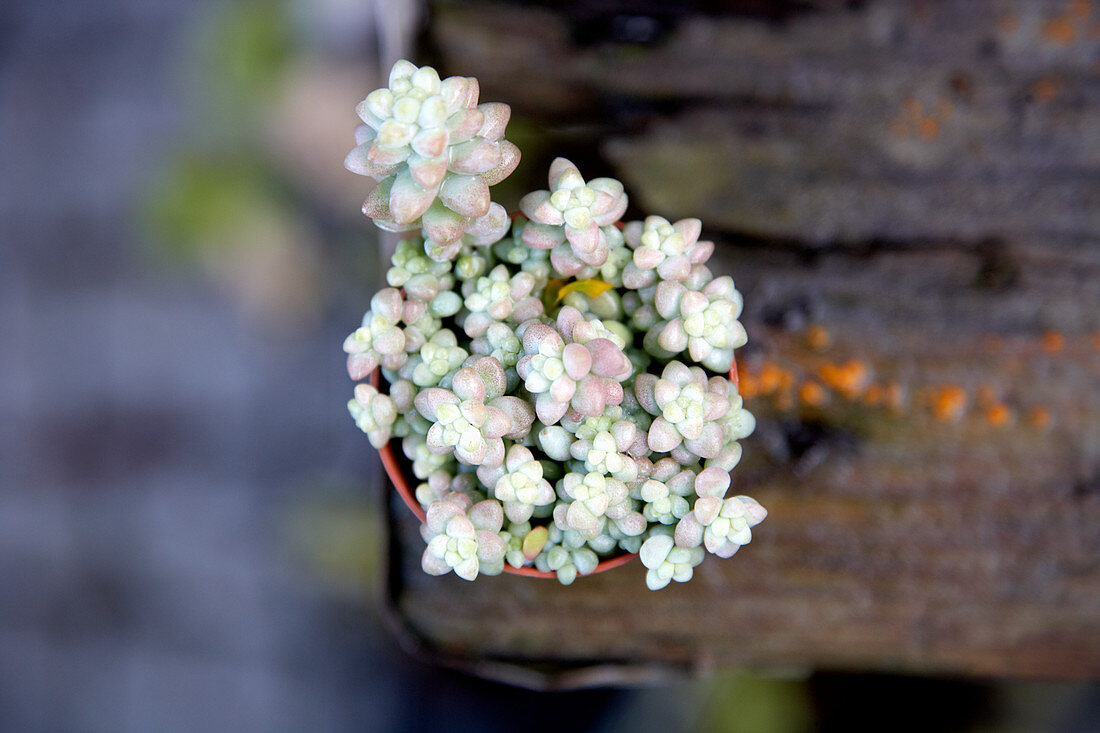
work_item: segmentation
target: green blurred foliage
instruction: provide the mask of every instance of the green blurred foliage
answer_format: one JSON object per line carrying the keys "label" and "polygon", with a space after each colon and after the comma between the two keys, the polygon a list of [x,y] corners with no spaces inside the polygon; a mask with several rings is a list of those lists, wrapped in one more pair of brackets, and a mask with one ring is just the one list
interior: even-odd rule
{"label": "green blurred foliage", "polygon": [[258,102],[271,96],[277,88],[296,52],[296,40],[286,3],[260,0],[246,0],[228,4],[209,19],[200,47],[204,88],[216,112],[231,117],[254,115]]}
{"label": "green blurred foliage", "polygon": [[297,51],[295,35],[285,2],[246,0],[229,3],[209,14],[199,31],[192,66],[198,76],[193,103],[203,111],[202,122],[166,161],[147,190],[140,209],[141,222],[162,255],[174,261],[194,262],[213,247],[230,246],[247,238],[247,227],[274,214],[294,215],[295,205],[263,148],[259,125],[265,102],[277,92]]}
{"label": "green blurred foliage", "polygon": [[715,676],[708,686],[701,708],[697,728],[704,733],[801,733],[811,731],[814,725],[812,701],[806,684],[800,680],[755,677],[742,672],[724,672]]}
{"label": "green blurred foliage", "polygon": [[311,496],[306,502],[291,511],[287,528],[291,545],[308,564],[310,570],[319,573],[333,589],[339,588],[356,595],[365,594],[368,598],[381,582],[384,565],[384,519],[375,511],[375,507],[363,500],[334,494],[323,495],[328,487],[314,485],[305,490]]}
{"label": "green blurred foliage", "polygon": [[186,151],[170,162],[150,189],[143,208],[145,223],[166,256],[173,260],[190,262],[200,258],[207,248],[229,242],[262,212],[283,207],[285,203],[272,177],[258,158],[245,154],[226,156],[204,155]]}

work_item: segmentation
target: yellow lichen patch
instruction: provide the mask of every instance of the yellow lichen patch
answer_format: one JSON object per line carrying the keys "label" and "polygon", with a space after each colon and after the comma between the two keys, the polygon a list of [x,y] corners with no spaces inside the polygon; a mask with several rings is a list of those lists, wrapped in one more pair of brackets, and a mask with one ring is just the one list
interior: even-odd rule
{"label": "yellow lichen patch", "polygon": [[799,399],[802,403],[809,406],[816,407],[823,405],[829,397],[821,384],[813,380],[808,380],[800,385],[798,393]]}
{"label": "yellow lichen patch", "polygon": [[959,419],[966,410],[968,400],[966,392],[959,385],[945,385],[933,389],[929,396],[931,410],[936,419],[943,421],[954,421]]}
{"label": "yellow lichen patch", "polygon": [[1056,353],[1061,351],[1064,347],[1064,337],[1061,333],[1054,331],[1046,331],[1041,338],[1042,348],[1049,353]]}
{"label": "yellow lichen patch", "polygon": [[867,386],[869,378],[869,371],[865,363],[858,360],[850,360],[842,364],[826,363],[819,368],[817,374],[821,381],[842,395],[847,399],[852,400],[859,398],[863,393]]}
{"label": "yellow lichen patch", "polygon": [[992,425],[996,427],[1002,427],[1011,423],[1013,416],[1011,409],[1006,405],[1002,403],[995,403],[987,408],[985,412],[986,420]]}
{"label": "yellow lichen patch", "polygon": [[806,330],[805,336],[805,340],[808,347],[816,351],[824,350],[830,344],[831,336],[827,329],[819,325],[813,325]]}

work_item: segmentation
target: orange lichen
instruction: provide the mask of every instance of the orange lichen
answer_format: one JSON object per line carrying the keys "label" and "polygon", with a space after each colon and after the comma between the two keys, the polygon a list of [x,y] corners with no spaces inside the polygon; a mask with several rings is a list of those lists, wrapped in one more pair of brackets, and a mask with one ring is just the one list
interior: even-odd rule
{"label": "orange lichen", "polygon": [[1044,78],[1035,83],[1032,87],[1030,93],[1033,100],[1038,104],[1044,104],[1048,103],[1056,97],[1062,86],[1061,80],[1053,78]]}
{"label": "orange lichen", "polygon": [[1013,32],[1018,29],[1020,23],[1018,17],[1012,13],[1004,13],[997,21],[997,26],[1002,32],[1009,33]]}
{"label": "orange lichen", "polygon": [[886,397],[886,390],[882,385],[876,384],[870,384],[864,393],[863,398],[864,403],[869,406],[874,406],[878,405],[884,401]]}
{"label": "orange lichen", "polygon": [[794,397],[791,390],[784,390],[776,395],[774,399],[776,407],[781,410],[786,411],[793,409],[794,405]]}
{"label": "orange lichen", "polygon": [[898,118],[893,118],[887,125],[888,132],[895,137],[907,137],[909,133],[908,125],[905,120]]}
{"label": "orange lichen", "polygon": [[809,380],[801,384],[798,392],[799,400],[806,405],[815,407],[823,405],[827,400],[827,393],[820,383],[813,380]]}
{"label": "orange lichen", "polygon": [[1054,331],[1046,331],[1041,338],[1042,348],[1049,353],[1056,353],[1061,351],[1064,347],[1064,337],[1061,333]]}
{"label": "orange lichen", "polygon": [[992,425],[996,427],[1001,427],[1007,425],[1011,422],[1013,416],[1012,412],[1008,406],[1002,403],[996,403],[987,408],[985,414],[987,421]]}
{"label": "orange lichen", "polygon": [[939,132],[939,122],[935,119],[931,117],[922,117],[917,124],[917,133],[920,138],[925,139],[930,139],[936,137]]}
{"label": "orange lichen", "polygon": [[758,387],[761,394],[772,394],[784,390],[789,390],[794,382],[793,375],[789,372],[773,362],[765,362],[760,371],[758,378]]}
{"label": "orange lichen", "polygon": [[805,337],[806,344],[812,349],[819,351],[827,347],[831,341],[831,337],[827,329],[819,325],[813,325],[806,330]]}
{"label": "orange lichen", "polygon": [[1092,338],[1093,345],[1096,350],[1100,351],[1100,330],[1098,330],[1093,333]]}
{"label": "orange lichen", "polygon": [[904,114],[912,118],[918,118],[923,116],[923,107],[920,101],[914,97],[908,97],[902,103],[902,110]]}
{"label": "orange lichen", "polygon": [[899,412],[903,411],[905,407],[905,395],[901,385],[896,382],[891,381],[884,384],[883,388],[886,405],[894,411]]}
{"label": "orange lichen", "polygon": [[1072,0],[1072,1],[1068,10],[1068,14],[1082,20],[1088,18],[1091,12],[1091,4],[1086,0]]}
{"label": "orange lichen", "polygon": [[1051,416],[1048,409],[1042,406],[1032,407],[1028,414],[1028,421],[1033,427],[1040,428],[1045,428],[1050,425]]}
{"label": "orange lichen", "polygon": [[755,376],[748,372],[743,366],[739,365],[737,374],[738,378],[738,391],[742,398],[746,400],[750,399],[758,393],[758,385]]}
{"label": "orange lichen", "polygon": [[945,385],[932,390],[930,394],[930,404],[933,415],[941,421],[954,421],[961,417],[967,406],[967,394],[959,385]]}
{"label": "orange lichen", "polygon": [[979,387],[976,393],[975,401],[979,406],[990,407],[997,403],[996,392],[992,385],[984,384]]}
{"label": "orange lichen", "polygon": [[851,401],[861,396],[867,386],[869,377],[869,370],[866,364],[858,360],[850,360],[842,364],[827,363],[818,368],[817,375],[824,383]]}
{"label": "orange lichen", "polygon": [[1042,37],[1047,40],[1063,45],[1069,44],[1074,39],[1076,32],[1074,27],[1067,18],[1061,16],[1050,19],[1044,26],[1042,32]]}

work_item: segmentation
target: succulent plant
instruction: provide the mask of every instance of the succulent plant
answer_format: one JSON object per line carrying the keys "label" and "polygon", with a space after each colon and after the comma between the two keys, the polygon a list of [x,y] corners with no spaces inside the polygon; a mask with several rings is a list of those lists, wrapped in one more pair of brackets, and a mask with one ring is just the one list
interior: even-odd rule
{"label": "succulent plant", "polygon": [[497,479],[493,488],[493,495],[502,502],[505,514],[511,522],[525,522],[530,519],[536,506],[548,506],[553,504],[556,497],[553,487],[544,479],[542,466],[535,458],[529,449],[521,445],[513,445],[508,449],[505,459],[506,472]]}
{"label": "succulent plant", "polygon": [[713,243],[697,241],[701,231],[701,222],[697,219],[684,219],[673,224],[660,216],[649,216],[642,222],[631,222],[624,227],[623,236],[633,250],[631,267],[625,277],[629,287],[633,289],[655,284],[659,280],[680,282],[689,279],[693,265],[705,263],[713,251]]}
{"label": "succulent plant", "polygon": [[531,567],[568,585],[618,554],[640,553],[650,589],[688,580],[707,552],[728,557],[746,542],[766,511],[748,496],[725,497],[754,420],[727,374],[746,333],[738,322],[742,300],[730,277],[715,277],[706,265],[714,245],[700,240],[701,222],[691,218],[673,223],[656,215],[618,226],[628,202],[621,183],[605,177],[586,182],[574,164],[560,157],[551,165],[548,189],[525,196],[514,219],[491,199],[490,188],[514,169],[520,153],[503,137],[510,110],[503,104],[479,104],[477,80],[457,76],[441,80],[434,70],[402,61],[395,65],[386,88],[371,92],[357,109],[364,122],[346,166],[378,181],[363,209],[383,229],[405,231],[386,273],[387,286],[374,295],[360,325],[344,342],[349,374],[356,382],[379,370],[389,389],[359,383],[347,408],[372,445],[387,452],[398,438],[416,479],[413,499],[425,511],[423,569],[432,575],[453,572],[464,579]]}
{"label": "succulent plant", "polygon": [[535,249],[552,249],[551,260],[558,272],[566,276],[575,275],[587,266],[599,267],[607,261],[610,246],[603,228],[616,222],[626,210],[628,201],[621,182],[608,178],[598,178],[586,183],[575,165],[563,158],[556,158],[550,168],[550,189],[530,193],[521,200],[520,207],[530,222],[523,230],[523,241]]}
{"label": "succulent plant", "polygon": [[707,468],[699,473],[695,481],[695,490],[698,497],[691,512],[687,513],[677,525],[675,533],[676,544],[683,547],[698,547],[701,543],[709,552],[724,558],[730,557],[751,540],[751,528],[762,521],[767,515],[766,510],[755,500],[746,496],[723,498],[731,483],[729,473],[718,468]]}
{"label": "succulent plant", "polygon": [[541,554],[547,542],[549,534],[547,527],[543,526],[532,526],[529,521],[522,522],[508,522],[506,529],[499,534],[507,545],[505,557],[507,563],[515,568],[520,568],[530,564]]}
{"label": "succulent plant", "polygon": [[717,377],[709,379],[701,368],[690,368],[678,361],[671,361],[665,367],[659,379],[648,373],[637,376],[634,383],[634,392],[640,405],[655,417],[649,429],[648,440],[650,448],[657,452],[671,452],[683,443],[689,452],[703,458],[712,458],[718,455],[723,446],[723,430],[716,421],[729,411],[728,380]]}
{"label": "succulent plant", "polygon": [[441,575],[453,571],[462,579],[473,580],[480,574],[495,575],[503,571],[506,543],[499,535],[503,522],[503,514],[498,503],[487,500],[471,506],[467,497],[456,493],[434,502],[427,508],[427,519],[420,529],[427,546],[422,557],[422,567],[428,574]]}
{"label": "succulent plant", "polygon": [[634,457],[648,453],[645,437],[631,421],[614,418],[622,415],[622,409],[610,408],[611,415],[606,414],[596,418],[589,418],[578,425],[574,433],[576,438],[569,448],[572,457],[584,462],[585,470],[611,476],[619,481],[630,483],[638,479],[638,467]]}
{"label": "succulent plant", "polygon": [[505,455],[502,437],[526,434],[534,417],[528,405],[520,398],[504,396],[505,377],[502,365],[493,357],[480,357],[469,366],[460,369],[452,379],[452,389],[430,388],[421,391],[413,401],[418,412],[433,423],[426,436],[427,448],[436,453],[454,453],[458,460],[472,466],[502,464]]}
{"label": "succulent plant", "polygon": [[462,326],[472,339],[483,335],[490,325],[510,319],[516,322],[523,322],[543,315],[543,305],[540,299],[531,295],[536,283],[535,277],[523,271],[511,275],[505,265],[496,265],[487,275],[472,281],[471,293],[465,297],[465,306],[468,311]]}
{"label": "succulent plant", "polygon": [[525,323],[522,335],[525,355],[517,362],[517,370],[527,390],[536,397],[535,409],[540,421],[548,425],[556,424],[570,407],[584,415],[595,416],[602,414],[606,406],[622,402],[623,391],[621,384],[631,374],[631,365],[620,347],[609,337],[600,335],[594,322],[585,320],[582,314],[574,308],[565,306],[559,312],[555,327],[536,322]]}
{"label": "succulent plant", "polygon": [[357,425],[368,437],[374,448],[380,448],[390,440],[392,427],[397,417],[397,411],[392,400],[388,396],[380,394],[377,389],[368,384],[358,384],[354,391],[354,398],[348,404],[348,409]]}
{"label": "succulent plant", "polygon": [[747,339],[743,326],[736,320],[741,312],[742,300],[731,279],[727,275],[709,282],[699,290],[693,290],[676,281],[662,281],[657,286],[655,294],[655,308],[665,322],[654,326],[647,335],[647,342],[672,355],[687,350],[691,359],[719,372],[729,371],[733,361],[733,350],[745,344]]}
{"label": "succulent plant", "polygon": [[415,228],[421,222],[425,239],[445,246],[459,240],[479,218],[492,216],[489,187],[508,177],[518,163],[520,155],[517,147],[503,139],[510,112],[508,105],[497,103],[478,104],[479,86],[475,78],[451,77],[441,81],[434,69],[399,60],[390,71],[388,87],[371,92],[355,109],[365,124],[356,129],[356,147],[348,154],[344,165],[351,171],[380,181],[363,204],[363,210],[380,227],[394,231]]}
{"label": "succulent plant", "polygon": [[447,375],[456,371],[469,356],[468,352],[457,344],[457,339],[454,333],[447,328],[439,331],[422,345],[414,361],[409,362],[413,367],[409,378],[417,387],[428,387],[438,385]]}
{"label": "succulent plant", "polygon": [[[567,586],[572,584],[578,575],[587,575],[595,570],[599,562],[599,557],[596,552],[587,547],[569,547],[550,541],[544,547],[544,551],[535,559],[535,567],[539,570],[545,572],[553,572],[561,584]],[[554,533],[551,529],[549,537],[554,538]]]}
{"label": "succulent plant", "polygon": [[701,547],[685,547],[677,544],[672,536],[654,532],[642,545],[639,551],[640,560],[648,570],[646,577],[647,586],[652,590],[658,590],[668,585],[670,581],[686,582],[692,578],[694,569],[701,563],[705,555]]}
{"label": "succulent plant", "polygon": [[674,525],[690,511],[690,506],[686,498],[673,492],[667,483],[647,478],[638,488],[638,496],[644,502],[643,515],[649,522],[657,522],[667,525]]}
{"label": "succulent plant", "polygon": [[457,493],[466,495],[473,504],[486,498],[479,490],[479,484],[475,474],[467,472],[459,472],[453,475],[449,470],[441,469],[433,472],[421,483],[415,488],[415,497],[422,507],[426,508],[434,502],[444,498],[450,494]]}
{"label": "succulent plant", "polygon": [[582,474],[573,472],[565,475],[558,485],[558,493],[562,500],[555,509],[554,515],[555,523],[564,530],[571,529],[577,531],[588,541],[598,537],[609,519],[622,533],[633,536],[640,534],[645,530],[646,523],[643,517],[633,510],[626,485],[622,481],[597,472]]}

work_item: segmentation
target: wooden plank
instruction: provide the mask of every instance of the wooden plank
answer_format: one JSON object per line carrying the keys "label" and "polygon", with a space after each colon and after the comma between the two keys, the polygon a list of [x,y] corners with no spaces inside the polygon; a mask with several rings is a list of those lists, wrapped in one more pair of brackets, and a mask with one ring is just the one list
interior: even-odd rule
{"label": "wooden plank", "polygon": [[[639,563],[565,587],[508,576],[471,582],[424,576],[417,566],[421,542],[414,532],[405,536],[395,602],[406,621],[431,647],[452,657],[577,665],[615,663],[630,668],[693,670],[717,664],[748,664],[773,669],[816,667],[1074,678],[1100,675],[1100,384],[1100,352],[1090,339],[1070,338],[1059,352],[1046,351],[1041,337],[1004,338],[995,352],[976,319],[943,323],[933,332],[905,306],[927,298],[965,308],[961,281],[978,269],[954,256],[902,254],[879,257],[871,272],[848,256],[827,256],[819,274],[787,275],[796,262],[773,256],[769,264],[734,261],[729,269],[742,275],[748,300],[762,301],[749,325],[756,352],[747,358],[750,373],[771,366],[791,374],[796,387],[825,365],[859,360],[879,383],[896,381],[907,395],[898,410],[829,392],[829,403],[815,408],[773,393],[750,401],[760,420],[756,434],[745,442],[746,458],[735,471],[735,490],[754,496],[771,511],[749,545],[730,561],[708,558],[690,583],[655,593],[646,590]],[[805,333],[764,325],[760,309],[796,301],[813,287],[812,308],[835,316],[834,344],[818,352],[803,345]],[[929,402],[940,385],[959,385],[971,403],[957,421],[938,420]],[[977,400],[986,383],[1013,415],[1009,424],[994,424]],[[891,282],[875,276],[924,269],[926,277]],[[1050,425],[1034,424],[1033,408],[1049,411]],[[788,289],[765,292],[777,280]],[[991,305],[1010,299],[984,296]]]}
{"label": "wooden plank", "polygon": [[707,558],[692,581],[654,594],[645,589],[640,563],[565,587],[509,576],[464,581],[424,576],[417,568],[421,540],[403,523],[395,548],[391,600],[405,627],[436,655],[526,684],[581,684],[611,677],[744,664],[772,670],[830,668],[1075,678],[1100,676],[1100,147],[1099,12],[1080,3],[991,2],[920,4],[874,2],[852,9],[826,4],[775,22],[746,15],[678,18],[655,45],[612,43],[579,46],[566,14],[508,5],[434,3],[433,38],[450,72],[479,76],[485,98],[510,102],[527,124],[552,129],[565,118],[602,122],[570,132],[572,144],[603,150],[641,211],[702,218],[719,243],[719,271],[731,273],[744,293],[750,343],[741,359],[759,425],[734,476],[736,490],[757,497],[771,512],[749,546],[729,561]]}

